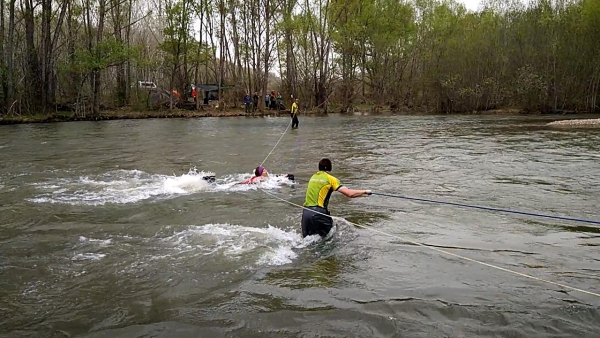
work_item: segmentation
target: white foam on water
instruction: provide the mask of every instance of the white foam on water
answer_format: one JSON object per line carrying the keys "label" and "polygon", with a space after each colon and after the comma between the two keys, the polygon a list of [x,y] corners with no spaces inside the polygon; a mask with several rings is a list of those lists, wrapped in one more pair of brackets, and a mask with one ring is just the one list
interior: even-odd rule
{"label": "white foam on water", "polygon": [[101,175],[93,176],[83,176],[76,179],[57,179],[50,182],[34,183],[37,188],[45,192],[27,200],[36,203],[58,203],[78,205],[103,205],[109,203],[120,204],[133,203],[152,198],[167,198],[204,191],[211,189],[211,185],[202,178],[214,173],[199,171],[192,169],[187,174],[170,176],[157,174],[150,174],[137,170],[119,170],[111,171]]}
{"label": "white foam on water", "polygon": [[206,191],[242,191],[262,189],[277,189],[284,185],[294,185],[286,176],[272,175],[256,184],[239,184],[252,176],[248,174],[230,175],[217,179],[215,183],[210,183],[202,178],[206,176],[215,176],[212,172],[199,171],[192,167],[187,174],[179,175],[171,175],[151,174],[138,170],[117,170],[94,176],[84,176],[73,179],[56,178],[48,182],[31,183],[43,193],[26,200],[36,203],[56,203],[78,205],[103,205],[108,203],[117,204],[134,203],[153,198],[162,199],[169,198]]}
{"label": "white foam on water", "polygon": [[318,235],[304,238],[294,230],[287,231],[271,226],[263,228],[226,224],[208,224],[201,226],[194,226],[163,239],[182,250],[189,250],[193,248],[201,250],[203,255],[221,254],[228,259],[233,260],[246,259],[250,257],[254,260],[253,264],[262,266],[269,265],[281,265],[291,263],[298,255],[295,250],[306,247],[321,240]]}
{"label": "white foam on water", "polygon": [[258,261],[258,265],[272,265],[277,266],[291,263],[298,255],[290,248],[286,247],[278,247],[278,248],[268,253],[263,254]]}
{"label": "white foam on water", "polygon": [[277,189],[283,186],[291,186],[295,184],[295,182],[291,181],[284,175],[279,175],[273,174],[265,178],[263,178],[251,184],[239,184],[249,179],[254,175],[250,174],[237,174],[235,175],[230,175],[226,176],[222,179],[217,180],[214,190],[219,191],[246,191],[262,189],[269,190]]}
{"label": "white foam on water", "polygon": [[81,253],[74,255],[72,258],[72,260],[76,261],[83,260],[92,260],[94,261],[104,259],[102,258],[106,257],[106,254],[96,253]]}
{"label": "white foam on water", "polygon": [[99,239],[87,238],[83,236],[80,236],[79,239],[79,243],[84,244],[92,244],[97,245],[101,247],[105,247],[110,245],[112,243],[112,239],[101,240]]}
{"label": "white foam on water", "polygon": [[36,198],[31,198],[25,200],[35,203],[55,203],[55,201],[50,198],[40,197],[34,197]]}

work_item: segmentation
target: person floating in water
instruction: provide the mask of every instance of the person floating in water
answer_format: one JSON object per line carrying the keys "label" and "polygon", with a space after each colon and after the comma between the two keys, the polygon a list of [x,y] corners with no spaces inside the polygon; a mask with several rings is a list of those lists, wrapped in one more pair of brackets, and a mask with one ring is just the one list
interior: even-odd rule
{"label": "person floating in water", "polygon": [[333,222],[328,209],[329,200],[332,192],[337,191],[350,198],[354,198],[371,195],[371,190],[355,190],[342,186],[339,180],[328,173],[332,170],[332,164],[329,159],[325,158],[318,163],[318,171],[311,178],[308,184],[301,221],[302,233],[303,237],[317,234],[323,237],[327,236],[333,226]]}
{"label": "person floating in water", "polygon": [[299,121],[297,116],[298,112],[298,105],[299,99],[298,101],[297,97],[292,105],[291,110],[292,125],[292,129],[294,129],[298,128],[299,124]]}
{"label": "person floating in water", "polygon": [[[269,177],[268,171],[262,166],[257,166],[254,172],[254,176],[247,180],[242,182],[236,183],[237,184],[253,184],[258,183],[263,180]],[[207,175],[202,177],[202,179],[209,183],[216,183],[216,175]],[[283,176],[294,183],[295,177],[293,174],[288,174],[286,175],[274,175],[275,177],[279,177]]]}
{"label": "person floating in water", "polygon": [[267,170],[263,167],[261,166],[256,167],[256,168],[254,172],[254,176],[247,180],[241,183],[244,184],[248,184],[257,183],[263,180],[269,176],[269,174]]}
{"label": "person floating in water", "polygon": [[[264,180],[269,177],[269,174],[265,167],[259,166],[255,168],[254,175],[254,176],[247,180],[243,182],[240,183],[243,184],[253,184],[258,183]],[[284,176],[290,180],[290,181],[294,181],[294,175],[290,174],[288,174]]]}

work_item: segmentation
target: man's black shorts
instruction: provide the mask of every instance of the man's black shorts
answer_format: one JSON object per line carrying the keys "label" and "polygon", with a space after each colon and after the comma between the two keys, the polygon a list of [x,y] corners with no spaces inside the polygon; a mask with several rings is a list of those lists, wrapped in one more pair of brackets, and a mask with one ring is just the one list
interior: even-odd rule
{"label": "man's black shorts", "polygon": [[[322,237],[326,237],[332,229],[333,225],[333,221],[326,209],[319,207],[310,207],[303,209],[301,224],[302,228],[302,233],[303,237],[317,234]],[[314,211],[319,212],[319,213],[312,212]]]}

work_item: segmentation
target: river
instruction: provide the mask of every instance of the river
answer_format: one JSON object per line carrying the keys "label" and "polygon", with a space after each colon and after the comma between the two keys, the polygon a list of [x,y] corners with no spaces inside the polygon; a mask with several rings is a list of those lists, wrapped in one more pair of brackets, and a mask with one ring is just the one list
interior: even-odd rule
{"label": "river", "polygon": [[[399,236],[490,264],[594,292],[600,292],[600,228],[580,223],[438,205],[379,196],[351,199],[334,193],[330,207],[338,228],[330,241],[301,237],[299,228],[301,209],[276,199],[254,186],[234,184],[249,177],[253,169],[267,156],[288,125],[288,117],[223,118],[131,120],[0,126],[0,337],[521,337],[600,337],[600,298],[540,282],[457,258],[389,236]],[[289,130],[264,164],[272,174],[293,173],[298,179],[308,179],[323,156],[333,160],[333,173],[345,186],[394,194],[596,220],[600,220],[600,130],[553,130],[544,126],[553,118],[512,116],[403,116],[333,115],[324,117],[301,117],[299,130]],[[260,185],[266,192],[293,203],[302,205],[306,184],[275,177]],[[214,185],[201,179],[207,173],[217,176]]]}

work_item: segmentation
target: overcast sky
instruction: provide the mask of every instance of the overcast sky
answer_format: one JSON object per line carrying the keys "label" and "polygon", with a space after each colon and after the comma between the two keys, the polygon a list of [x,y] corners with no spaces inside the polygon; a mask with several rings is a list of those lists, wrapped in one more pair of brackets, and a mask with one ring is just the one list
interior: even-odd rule
{"label": "overcast sky", "polygon": [[455,1],[460,2],[464,4],[467,9],[472,10],[477,10],[479,6],[480,2],[480,0],[457,0]]}

